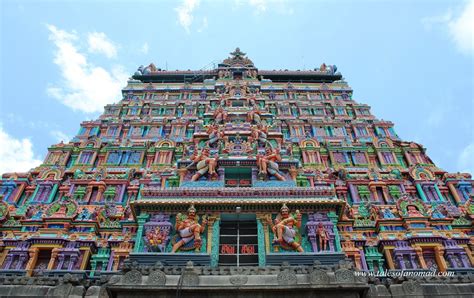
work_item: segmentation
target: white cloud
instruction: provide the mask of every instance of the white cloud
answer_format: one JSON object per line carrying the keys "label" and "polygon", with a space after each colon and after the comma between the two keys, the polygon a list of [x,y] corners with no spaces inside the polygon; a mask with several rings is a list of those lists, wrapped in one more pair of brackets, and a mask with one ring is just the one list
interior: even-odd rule
{"label": "white cloud", "polygon": [[453,39],[459,50],[465,53],[469,54],[474,54],[474,0],[470,0],[466,5],[461,14],[458,18],[451,20],[448,24],[452,39]]}
{"label": "white cloud", "polygon": [[202,22],[201,26],[197,29],[197,32],[201,33],[202,32],[206,29],[207,29],[208,25],[208,21],[207,17],[204,17],[202,21]]}
{"label": "white cloud", "polygon": [[122,67],[118,66],[109,71],[101,67],[96,66],[88,61],[86,55],[80,52],[76,44],[79,38],[76,32],[67,32],[52,25],[46,25],[50,33],[49,38],[57,48],[55,53],[54,62],[60,68],[63,80],[59,86],[50,86],[47,90],[48,94],[70,108],[88,113],[102,112],[104,105],[118,101],[121,97],[121,87],[126,84],[127,76]]}
{"label": "white cloud", "polygon": [[89,45],[88,51],[92,53],[101,53],[105,55],[106,57],[111,58],[115,58],[117,55],[117,49],[113,42],[109,40],[105,34],[106,33],[98,32],[93,32],[88,34],[88,47]]}
{"label": "white cloud", "polygon": [[253,10],[254,15],[258,16],[261,14],[272,11],[278,14],[285,15],[291,15],[294,13],[294,9],[290,5],[290,0],[234,0],[230,9],[235,10],[239,9],[244,6],[249,7]]}
{"label": "white cloud", "polygon": [[431,29],[435,25],[443,25],[446,30],[459,51],[465,54],[474,54],[474,0],[468,0],[462,9],[457,13],[453,13],[454,8],[450,8],[447,12],[442,15],[438,16],[426,17],[421,20],[426,29]]}
{"label": "white cloud", "polygon": [[260,13],[264,13],[267,9],[267,1],[265,0],[249,0],[249,4],[252,6],[256,9],[255,13],[259,14]]}
{"label": "white cloud", "polygon": [[4,131],[3,127],[0,122],[0,174],[11,172],[25,172],[39,165],[43,162],[35,157],[32,148],[33,146],[30,140],[26,138],[22,139],[16,139]]}
{"label": "white cloud", "polygon": [[472,142],[465,147],[461,153],[458,158],[458,170],[459,168],[461,172],[466,172],[472,174],[474,177],[474,142]]}
{"label": "white cloud", "polygon": [[140,49],[140,53],[141,52],[144,54],[148,54],[149,50],[149,46],[147,42],[145,42]]}
{"label": "white cloud", "polygon": [[194,19],[193,12],[199,5],[200,4],[200,0],[183,0],[181,4],[177,7],[174,9],[177,11],[179,24],[185,29],[187,33],[190,33],[190,27]]}
{"label": "white cloud", "polygon": [[50,130],[50,135],[54,138],[57,143],[58,141],[58,143],[62,141],[65,143],[66,143],[73,138],[72,137],[63,132],[59,130],[52,130],[51,132]]}

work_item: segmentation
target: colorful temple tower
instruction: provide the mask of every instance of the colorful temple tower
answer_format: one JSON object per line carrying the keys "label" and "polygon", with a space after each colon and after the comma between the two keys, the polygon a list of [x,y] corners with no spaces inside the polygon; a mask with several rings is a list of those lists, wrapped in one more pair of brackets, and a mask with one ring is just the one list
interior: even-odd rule
{"label": "colorful temple tower", "polygon": [[[287,271],[296,266],[340,266],[362,271],[381,272],[386,269],[454,271],[460,273],[472,272],[474,261],[473,251],[474,183],[470,174],[448,173],[435,165],[420,144],[400,140],[391,122],[379,120],[370,113],[370,106],[353,101],[352,91],[334,65],[323,64],[312,71],[260,70],[238,48],[215,69],[194,71],[170,71],[158,69],[152,64],[138,69],[122,92],[123,97],[118,103],[107,105],[98,120],[82,122],[78,135],[69,142],[51,146],[43,164],[27,173],[6,173],[0,181],[0,255],[1,275],[34,277],[76,274],[92,281],[124,271],[123,284],[141,283],[142,273],[137,268],[156,268],[147,279],[160,282],[173,273],[165,268],[197,267],[216,271],[220,268],[280,268],[288,274],[278,279],[278,284],[289,285],[301,282]],[[331,277],[319,269],[308,280],[325,283]],[[242,270],[231,285],[243,285],[246,277]],[[193,276],[186,285],[200,284]],[[355,279],[341,273],[342,278]]]}

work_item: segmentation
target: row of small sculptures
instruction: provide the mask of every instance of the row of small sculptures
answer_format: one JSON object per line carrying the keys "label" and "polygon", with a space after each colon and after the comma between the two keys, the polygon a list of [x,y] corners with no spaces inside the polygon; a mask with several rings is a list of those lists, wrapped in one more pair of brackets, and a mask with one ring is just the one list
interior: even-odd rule
{"label": "row of small sculptures", "polygon": [[[196,214],[196,209],[192,204],[188,209],[186,215],[179,213],[176,217],[176,221],[175,225],[176,235],[172,241],[172,250],[173,254],[179,250],[189,250],[193,249],[199,251],[202,245],[201,234],[203,233],[208,222],[207,216],[203,216],[199,225],[199,218]],[[277,245],[285,249],[298,251],[299,252],[305,252],[298,239],[298,231],[301,227],[302,216],[298,209],[293,215],[285,203],[281,208],[277,217],[273,221],[269,215],[265,220],[271,229],[274,236],[273,245]],[[170,227],[161,228],[157,225],[145,232],[145,242],[149,247],[158,246],[160,251],[164,252],[170,232]],[[329,249],[330,236],[328,230],[324,227],[322,223],[319,223],[315,231],[319,242],[319,251],[325,251]]]}
{"label": "row of small sculptures", "polygon": [[[203,175],[208,174],[209,176],[209,180],[217,180],[217,174],[216,169],[218,164],[219,156],[217,153],[211,156],[211,152],[209,147],[204,147],[200,153],[196,150],[190,158],[192,163],[186,167],[188,170],[195,166],[197,171],[191,176],[191,181],[198,181]],[[281,181],[286,180],[279,170],[279,166],[277,162],[281,162],[282,159],[278,148],[274,149],[271,145],[265,146],[265,154],[256,154],[256,161],[259,171],[259,176],[265,177],[268,176],[272,176]]]}

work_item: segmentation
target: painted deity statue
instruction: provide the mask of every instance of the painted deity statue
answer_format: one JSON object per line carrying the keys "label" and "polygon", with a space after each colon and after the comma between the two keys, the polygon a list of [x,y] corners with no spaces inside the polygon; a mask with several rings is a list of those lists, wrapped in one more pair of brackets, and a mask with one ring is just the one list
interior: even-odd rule
{"label": "painted deity statue", "polygon": [[417,208],[417,207],[413,205],[409,205],[407,208],[407,213],[409,217],[416,217],[423,216]]}
{"label": "painted deity statue", "polygon": [[265,175],[269,174],[275,176],[279,180],[284,181],[285,179],[281,173],[280,175],[279,168],[277,162],[282,160],[278,149],[272,149],[271,147],[267,147],[265,155],[260,155],[262,154],[257,155],[257,164],[259,168],[259,174]]}
{"label": "painted deity statue", "polygon": [[209,133],[209,138],[208,145],[211,146],[219,142],[224,136],[224,132],[221,131],[218,125],[214,124],[215,125],[210,125],[207,130],[208,135]]}
{"label": "painted deity statue", "polygon": [[200,155],[195,155],[190,159],[194,162],[190,165],[192,165],[196,164],[197,172],[192,176],[191,180],[194,181],[198,180],[201,176],[207,173],[211,176],[213,176],[217,175],[216,170],[218,158],[218,154],[217,153],[214,157],[210,157],[210,151],[208,148],[204,148]]}
{"label": "painted deity statue", "polygon": [[295,250],[299,252],[304,252],[304,251],[300,243],[296,242],[296,234],[297,232],[295,228],[301,228],[301,213],[297,209],[295,213],[296,215],[295,217],[290,214],[288,207],[284,204],[280,210],[280,213],[274,221],[274,225],[271,227],[275,237],[273,243],[277,243],[283,246],[288,246]]}
{"label": "painted deity statue", "polygon": [[320,251],[325,251],[328,249],[329,239],[329,234],[325,227],[324,227],[322,223],[319,223],[317,230],[317,234],[319,241],[319,247]]}
{"label": "painted deity statue", "polygon": [[255,105],[254,105],[252,109],[247,112],[247,121],[251,123],[257,123],[257,124],[261,122],[261,117],[260,115],[261,113]]}
{"label": "painted deity statue", "polygon": [[260,124],[256,125],[258,126],[253,126],[251,132],[252,141],[257,141],[261,143],[265,144],[267,140],[268,129],[266,125]]}
{"label": "painted deity statue", "polygon": [[201,234],[204,230],[207,223],[207,218],[203,215],[202,225],[198,223],[198,218],[196,215],[196,210],[192,204],[187,211],[187,215],[183,215],[179,213],[176,218],[176,223],[175,228],[180,238],[180,240],[175,243],[172,248],[173,253],[177,251],[184,245],[194,240],[194,248],[201,248]]}
{"label": "painted deity statue", "polygon": [[220,106],[214,111],[213,116],[215,123],[222,123],[226,121],[228,116],[227,111],[224,110],[222,106]]}

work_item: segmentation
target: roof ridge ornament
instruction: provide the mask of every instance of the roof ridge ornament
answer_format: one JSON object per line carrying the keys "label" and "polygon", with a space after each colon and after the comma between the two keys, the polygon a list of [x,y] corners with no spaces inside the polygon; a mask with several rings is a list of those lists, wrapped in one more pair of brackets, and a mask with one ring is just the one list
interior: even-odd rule
{"label": "roof ridge ornament", "polygon": [[220,64],[220,66],[229,67],[249,67],[253,68],[254,66],[253,62],[248,58],[246,57],[246,53],[242,52],[238,46],[234,51],[229,54],[232,56],[224,60],[222,64]]}

